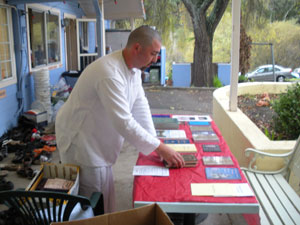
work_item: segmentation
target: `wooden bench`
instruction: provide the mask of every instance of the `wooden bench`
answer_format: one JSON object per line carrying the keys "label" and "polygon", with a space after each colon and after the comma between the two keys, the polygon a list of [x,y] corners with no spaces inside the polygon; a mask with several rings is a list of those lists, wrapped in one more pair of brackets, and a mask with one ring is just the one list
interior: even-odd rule
{"label": "wooden bench", "polygon": [[[266,153],[255,149],[249,148],[245,150],[246,157],[253,156],[253,157],[249,164],[248,168],[241,168],[246,176],[254,191],[260,205],[260,210],[259,212],[261,225],[274,224],[300,224],[300,198],[290,185],[288,182],[292,171],[298,177],[300,177],[300,136],[299,136],[295,146],[291,152],[283,154],[276,154]],[[265,157],[263,156],[279,158],[283,158],[285,163],[282,169],[275,171],[265,171],[257,170],[255,162],[258,157]]]}

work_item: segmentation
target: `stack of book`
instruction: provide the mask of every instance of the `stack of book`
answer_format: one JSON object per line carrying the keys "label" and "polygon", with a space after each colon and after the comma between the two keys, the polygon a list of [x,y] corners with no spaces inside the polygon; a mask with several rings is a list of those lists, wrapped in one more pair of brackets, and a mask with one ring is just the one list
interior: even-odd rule
{"label": "stack of book", "polygon": [[176,118],[164,117],[152,117],[153,122],[155,127],[155,129],[169,130],[176,129],[174,130],[179,129],[179,123],[177,119]]}
{"label": "stack of book", "polygon": [[[195,155],[191,154],[183,154],[182,156],[184,160],[185,164],[184,168],[185,167],[196,167],[198,164],[198,160]],[[166,161],[163,161],[163,162],[165,166],[165,167],[170,168],[174,168],[176,167],[170,166],[168,165]]]}
{"label": "stack of book", "polygon": [[202,158],[204,166],[205,165],[234,165],[234,164],[230,156],[203,156]]}
{"label": "stack of book", "polygon": [[193,131],[192,134],[193,139],[195,143],[204,142],[219,142],[219,139],[217,135],[214,131]]}
{"label": "stack of book", "polygon": [[203,152],[221,152],[220,146],[217,144],[203,144],[202,146]]}
{"label": "stack of book", "polygon": [[190,125],[190,128],[191,132],[204,131],[208,131],[213,132],[213,127],[212,129],[211,125]]}

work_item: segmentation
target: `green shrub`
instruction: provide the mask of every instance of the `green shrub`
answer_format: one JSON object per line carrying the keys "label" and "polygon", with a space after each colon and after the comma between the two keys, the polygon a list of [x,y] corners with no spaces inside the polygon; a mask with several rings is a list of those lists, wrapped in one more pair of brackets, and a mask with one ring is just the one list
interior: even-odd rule
{"label": "green shrub", "polygon": [[299,83],[297,83],[288,88],[287,93],[281,94],[279,99],[274,102],[273,106],[274,110],[277,114],[274,118],[274,127],[275,131],[279,134],[285,139],[289,140],[293,140],[297,139],[300,133],[300,87]]}
{"label": "green shrub", "polygon": [[246,82],[247,82],[247,77],[246,79],[245,75],[241,75],[238,77],[238,81],[239,83]]}
{"label": "green shrub", "polygon": [[223,86],[219,78],[217,77],[219,76],[214,76],[213,81],[213,86],[217,88],[219,88]]}

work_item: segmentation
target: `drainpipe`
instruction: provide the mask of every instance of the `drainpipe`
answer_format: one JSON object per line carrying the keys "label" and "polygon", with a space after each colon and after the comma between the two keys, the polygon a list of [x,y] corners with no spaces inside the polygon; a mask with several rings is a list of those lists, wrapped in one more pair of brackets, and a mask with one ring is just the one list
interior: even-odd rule
{"label": "drainpipe", "polygon": [[275,67],[275,63],[273,49],[273,45],[274,44],[270,43],[271,53],[272,58],[273,70],[273,76],[274,82],[276,82]]}
{"label": "drainpipe", "polygon": [[14,24],[13,28],[15,49],[14,48],[16,66],[17,84],[17,91],[16,95],[18,102],[18,110],[16,113],[16,117],[17,117],[24,112],[24,102],[23,91],[25,72],[25,68],[23,68],[23,54],[24,48],[22,45],[23,34],[22,29],[20,22],[21,17],[20,16],[19,11],[15,6],[0,4],[2,6],[10,7],[10,8],[14,9],[12,12],[12,23]]}
{"label": "drainpipe", "polygon": [[[100,8],[98,0],[93,0],[93,3],[95,10],[97,22],[96,21],[97,27],[96,25],[97,39],[98,48],[97,49],[98,57],[100,57],[104,55],[104,47],[103,42],[104,44],[103,33],[103,7]],[[104,6],[103,5],[103,1],[101,1],[101,6]]]}

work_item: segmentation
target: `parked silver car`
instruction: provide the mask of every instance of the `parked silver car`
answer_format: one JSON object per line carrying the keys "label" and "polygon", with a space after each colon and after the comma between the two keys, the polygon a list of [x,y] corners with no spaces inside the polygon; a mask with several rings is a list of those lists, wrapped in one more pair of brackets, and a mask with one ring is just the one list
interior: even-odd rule
{"label": "parked silver car", "polygon": [[[299,68],[295,68],[292,73],[295,73],[299,76],[297,77],[300,78],[300,66]],[[294,74],[294,75],[295,75],[296,74]]]}
{"label": "parked silver car", "polygon": [[[248,80],[255,81],[274,81],[273,70],[273,65],[271,64],[267,65],[263,65],[257,68],[252,72],[247,73],[245,76],[246,76]],[[297,78],[299,77],[295,77],[295,74],[292,74],[292,69],[290,68],[286,68],[278,65],[274,65],[276,80],[277,82],[281,82],[285,81],[285,79]]]}

